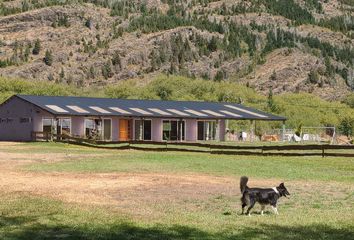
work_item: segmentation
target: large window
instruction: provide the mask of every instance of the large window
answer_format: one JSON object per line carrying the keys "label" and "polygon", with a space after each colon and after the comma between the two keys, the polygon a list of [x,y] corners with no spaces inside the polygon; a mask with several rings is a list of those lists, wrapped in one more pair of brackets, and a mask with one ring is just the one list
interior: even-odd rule
{"label": "large window", "polygon": [[215,140],[216,138],[217,125],[215,121],[198,121],[198,140]]}
{"label": "large window", "polygon": [[46,133],[53,133],[55,132],[54,123],[53,119],[51,118],[43,118],[42,121],[43,129],[42,131]]}
{"label": "large window", "polygon": [[68,135],[68,137],[71,133],[71,119],[69,118],[61,118],[57,120],[57,134],[59,135],[63,134],[64,135]]}
{"label": "large window", "polygon": [[111,140],[111,134],[112,128],[111,123],[111,119],[104,119],[104,130],[103,139],[106,140]]}
{"label": "large window", "polygon": [[102,139],[102,120],[100,119],[85,119],[85,134],[86,138],[91,139],[95,139],[99,140]]}
{"label": "large window", "polygon": [[162,139],[168,141],[172,141],[185,140],[185,123],[184,121],[170,120],[163,120],[163,126]]}
{"label": "large window", "polygon": [[135,134],[135,140],[151,140],[152,136],[151,131],[151,120],[135,120],[134,124]]}

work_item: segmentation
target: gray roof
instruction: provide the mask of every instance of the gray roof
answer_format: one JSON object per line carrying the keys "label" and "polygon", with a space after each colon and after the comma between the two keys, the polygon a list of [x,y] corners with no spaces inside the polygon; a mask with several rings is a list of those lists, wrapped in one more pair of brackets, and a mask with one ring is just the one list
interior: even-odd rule
{"label": "gray roof", "polygon": [[184,118],[213,119],[247,119],[271,121],[277,120],[280,121],[287,119],[283,117],[277,116],[238,104],[233,103],[217,102],[180,101],[143,100],[120,99],[106,98],[72,97],[64,96],[45,96],[23,95],[14,95],[19,98],[31,103],[55,115],[62,116],[67,116],[71,115],[80,116],[113,116],[136,117]]}

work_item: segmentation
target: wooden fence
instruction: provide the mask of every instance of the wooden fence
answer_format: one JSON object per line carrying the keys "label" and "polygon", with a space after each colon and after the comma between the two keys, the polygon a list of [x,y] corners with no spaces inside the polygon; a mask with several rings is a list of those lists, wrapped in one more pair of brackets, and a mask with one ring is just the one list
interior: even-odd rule
{"label": "wooden fence", "polygon": [[317,144],[305,145],[301,144],[285,145],[265,145],[261,146],[257,145],[250,146],[214,144],[193,142],[167,142],[145,141],[105,141],[86,139],[63,135],[59,135],[41,132],[32,132],[32,137],[33,141],[50,141],[70,143],[71,144],[96,148],[111,150],[119,150],[128,149],[148,151],[170,151],[193,152],[217,154],[236,155],[247,155],[270,156],[320,156],[324,157],[328,156],[337,157],[354,157],[354,145],[341,145]]}

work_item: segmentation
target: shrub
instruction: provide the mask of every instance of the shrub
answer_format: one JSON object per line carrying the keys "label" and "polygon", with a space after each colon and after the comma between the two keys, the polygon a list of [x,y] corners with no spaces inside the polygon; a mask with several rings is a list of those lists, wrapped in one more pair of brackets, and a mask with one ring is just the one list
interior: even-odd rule
{"label": "shrub", "polygon": [[46,50],[45,56],[43,60],[46,65],[51,66],[52,66],[53,60],[52,52],[50,50]]}
{"label": "shrub", "polygon": [[40,53],[41,47],[40,41],[38,38],[35,42],[34,47],[32,51],[32,52],[34,55],[38,55]]}

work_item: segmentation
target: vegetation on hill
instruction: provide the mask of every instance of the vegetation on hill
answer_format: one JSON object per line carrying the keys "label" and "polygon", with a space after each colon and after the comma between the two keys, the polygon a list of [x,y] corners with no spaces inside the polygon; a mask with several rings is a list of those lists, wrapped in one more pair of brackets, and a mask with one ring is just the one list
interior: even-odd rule
{"label": "vegetation on hill", "polygon": [[[352,103],[352,96],[348,96],[346,103],[334,102],[330,102],[323,100],[316,96],[306,93],[276,95],[262,96],[252,89],[241,85],[225,81],[217,82],[213,82],[201,79],[193,79],[184,77],[174,76],[160,75],[145,85],[140,84],[139,79],[133,79],[121,82],[117,84],[101,88],[79,89],[74,86],[43,82],[30,82],[25,80],[0,78],[0,101],[4,100],[10,96],[17,93],[23,94],[46,95],[63,95],[90,96],[120,98],[135,99],[187,100],[225,102],[230,102],[243,104],[249,106],[275,114],[287,117],[288,119],[286,123],[287,127],[296,129],[300,126],[309,126],[313,127],[322,126],[333,126],[338,127],[343,134],[350,135],[354,134],[354,108],[350,107]],[[268,123],[262,122],[256,125],[259,135],[272,128],[280,128],[282,123],[272,122]],[[237,130],[243,128],[248,127],[249,121],[235,121],[231,123],[231,128]]]}
{"label": "vegetation on hill", "polygon": [[[354,51],[352,47],[354,36],[354,19],[351,1],[343,0],[331,6],[328,1],[310,0],[305,1],[295,0],[251,0],[245,1],[201,0],[185,1],[179,0],[133,1],[123,0],[35,0],[15,0],[11,1],[0,1],[0,28],[4,27],[4,38],[0,38],[0,74],[4,76],[28,76],[28,78],[75,84],[80,87],[90,85],[106,85],[125,79],[159,73],[174,74],[191,77],[198,77],[218,81],[232,79],[241,83],[255,85],[257,90],[264,94],[269,91],[261,86],[269,84],[269,76],[260,73],[257,67],[267,63],[269,55],[283,48],[290,53],[294,49],[301,53],[295,61],[302,62],[304,56],[313,56],[302,66],[283,66],[281,62],[272,63],[271,68],[282,78],[272,78],[278,87],[274,93],[301,91],[313,92],[315,88],[327,99],[341,99],[349,92],[354,90]],[[25,33],[29,31],[46,31],[34,38],[29,34],[18,34],[18,29]],[[306,30],[306,26],[317,31]],[[288,83],[280,79],[290,79]],[[28,25],[34,26],[28,30]]]}

